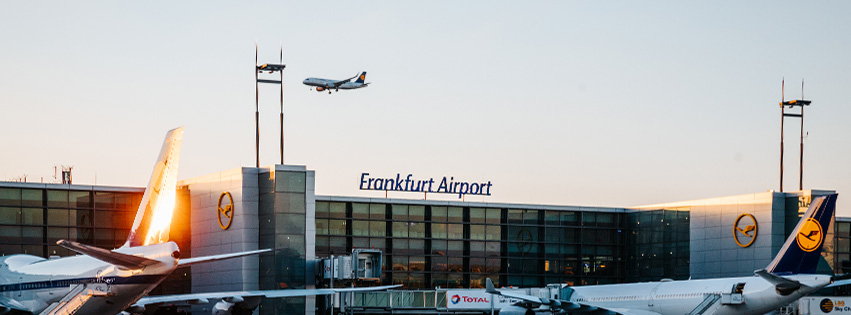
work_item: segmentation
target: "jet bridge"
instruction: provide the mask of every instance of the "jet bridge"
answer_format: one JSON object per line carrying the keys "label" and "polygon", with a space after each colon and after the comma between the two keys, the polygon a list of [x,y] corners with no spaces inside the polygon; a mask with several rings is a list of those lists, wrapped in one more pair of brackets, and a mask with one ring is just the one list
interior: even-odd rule
{"label": "jet bridge", "polygon": [[339,256],[333,256],[321,259],[317,265],[323,268],[316,273],[323,286],[330,287],[340,287],[355,284],[381,282],[383,260],[382,251],[375,249],[353,249],[351,255]]}

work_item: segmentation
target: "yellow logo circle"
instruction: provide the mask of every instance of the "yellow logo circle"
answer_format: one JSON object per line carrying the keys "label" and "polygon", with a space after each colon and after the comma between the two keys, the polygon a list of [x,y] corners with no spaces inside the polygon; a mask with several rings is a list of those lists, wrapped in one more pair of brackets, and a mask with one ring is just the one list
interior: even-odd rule
{"label": "yellow logo circle", "polygon": [[756,238],[758,226],[756,220],[752,214],[744,213],[739,215],[735,222],[734,227],[734,239],[737,244],[741,247],[748,247],[753,244]]}
{"label": "yellow logo circle", "polygon": [[834,305],[833,301],[827,298],[825,298],[820,302],[819,307],[823,313],[828,313],[833,310],[834,306]]}
{"label": "yellow logo circle", "polygon": [[[217,207],[217,216],[218,222],[220,226],[223,230],[227,230],[230,226],[233,220],[234,212],[234,203],[231,194],[228,192],[222,192],[218,200]],[[222,203],[225,196],[227,196],[229,204],[228,204],[223,207]],[[222,215],[227,219],[227,223],[225,225],[223,222]]]}
{"label": "yellow logo circle", "polygon": [[804,221],[799,232],[796,237],[797,244],[804,252],[811,252],[820,247],[823,240],[823,232],[822,227],[819,222],[811,218]]}

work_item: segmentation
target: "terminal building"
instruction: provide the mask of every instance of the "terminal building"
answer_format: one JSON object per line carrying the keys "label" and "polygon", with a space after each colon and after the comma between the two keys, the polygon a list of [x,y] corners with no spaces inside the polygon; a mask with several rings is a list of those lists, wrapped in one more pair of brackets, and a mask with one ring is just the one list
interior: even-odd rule
{"label": "terminal building", "polygon": [[[153,294],[322,287],[329,285],[322,277],[323,266],[316,259],[350,254],[356,249],[376,249],[382,251],[382,284],[403,284],[406,290],[445,288],[483,288],[488,277],[498,286],[543,287],[552,283],[583,285],[676,279],[692,279],[750,275],[769,264],[814,197],[835,193],[824,189],[789,192],[765,192],[624,208],[376,198],[316,195],[315,172],[303,166],[275,165],[261,168],[243,167],[179,181],[176,204],[170,234],[186,257],[268,248],[274,251],[258,256],[198,265],[176,271]],[[56,245],[56,240],[67,239],[111,249],[123,244],[143,193],[144,188],[0,182],[0,255],[25,253],[44,257],[74,254]],[[851,259],[851,218],[838,218],[827,231],[820,273],[846,273]],[[260,314],[312,313],[325,308],[325,298],[267,299],[260,304]]]}

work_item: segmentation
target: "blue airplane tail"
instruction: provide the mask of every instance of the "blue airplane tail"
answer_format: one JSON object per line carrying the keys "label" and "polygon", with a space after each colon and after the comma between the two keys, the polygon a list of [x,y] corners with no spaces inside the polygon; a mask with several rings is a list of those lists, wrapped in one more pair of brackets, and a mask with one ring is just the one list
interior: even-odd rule
{"label": "blue airplane tail", "polygon": [[358,79],[354,82],[356,83],[363,84],[365,81],[366,72],[362,72],[358,77]]}
{"label": "blue airplane tail", "polygon": [[834,216],[837,194],[831,194],[815,198],[775,258],[766,269],[769,273],[778,274],[814,274],[821,255],[822,248],[832,220]]}

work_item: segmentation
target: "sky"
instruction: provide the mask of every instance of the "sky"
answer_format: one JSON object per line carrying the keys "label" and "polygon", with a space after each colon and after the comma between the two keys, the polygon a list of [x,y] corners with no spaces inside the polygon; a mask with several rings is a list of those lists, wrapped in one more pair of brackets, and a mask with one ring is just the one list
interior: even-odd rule
{"label": "sky", "polygon": [[[316,194],[383,198],[385,193],[358,190],[362,172],[375,177],[407,176],[493,182],[491,196],[467,196],[466,201],[593,206],[630,206],[778,190],[781,82],[785,78],[787,99],[800,98],[803,79],[805,96],[814,102],[805,111],[804,188],[839,191],[838,214],[851,217],[851,202],[841,196],[851,190],[851,110],[846,99],[851,77],[850,3],[841,1],[802,2],[790,1],[652,1],[426,1],[233,2],[225,1],[70,2],[8,1],[0,3],[0,181],[26,177],[29,182],[54,182],[54,165],[73,165],[74,183],[144,187],[167,129],[185,126],[180,176],[181,180],[243,166],[254,166],[254,44],[258,42],[260,63],[276,63],[283,48],[285,103],[285,162],[316,171]],[[279,89],[265,84],[260,91],[260,165],[279,162]],[[301,84],[305,77],[343,79],[366,70],[369,88],[320,94]],[[786,120],[785,190],[797,190],[800,121]],[[421,199],[421,194],[390,192],[390,198]],[[456,196],[430,194],[429,199],[458,200]]]}

